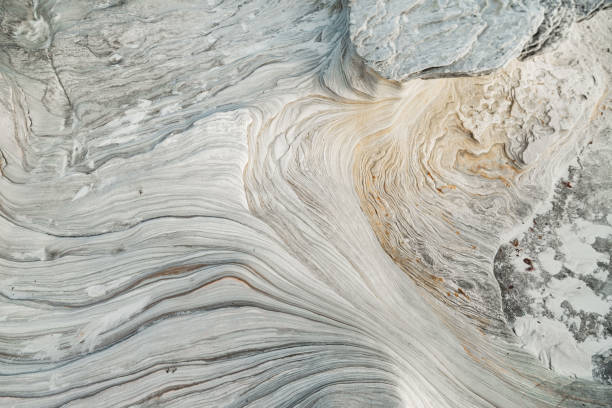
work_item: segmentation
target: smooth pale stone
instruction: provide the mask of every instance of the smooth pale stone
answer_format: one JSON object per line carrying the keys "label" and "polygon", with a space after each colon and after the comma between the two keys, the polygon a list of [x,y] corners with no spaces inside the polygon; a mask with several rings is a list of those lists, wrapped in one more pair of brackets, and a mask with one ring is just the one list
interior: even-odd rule
{"label": "smooth pale stone", "polygon": [[[536,204],[546,198],[555,178],[591,133],[610,127],[608,96],[610,55],[604,51],[612,37],[605,13],[593,20],[596,32],[577,25],[557,52],[514,62],[488,76],[393,82],[372,72],[350,42],[349,3],[333,1],[64,1],[19,2],[4,1],[0,56],[0,123],[8,125],[0,140],[0,405],[12,407],[436,407],[510,407],[600,406],[608,401],[611,388],[551,371],[524,347],[503,318],[500,294],[491,266],[501,235],[529,216]],[[36,22],[42,18],[49,28],[49,41]]]}

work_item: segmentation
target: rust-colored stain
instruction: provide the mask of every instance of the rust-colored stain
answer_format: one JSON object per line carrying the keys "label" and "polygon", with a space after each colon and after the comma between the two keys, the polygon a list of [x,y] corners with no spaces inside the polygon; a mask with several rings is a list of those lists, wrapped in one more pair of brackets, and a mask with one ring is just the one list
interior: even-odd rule
{"label": "rust-colored stain", "polygon": [[464,350],[468,356],[474,360],[475,361],[479,361],[479,360],[464,344],[463,346]]}
{"label": "rust-colored stain", "polygon": [[459,294],[463,295],[467,300],[470,300],[470,298],[461,287],[458,287],[457,292],[458,290]]}
{"label": "rust-colored stain", "polygon": [[507,155],[505,151],[504,144],[498,143],[493,145],[489,151],[481,154],[475,154],[467,150],[460,150],[457,154],[455,164],[456,169],[467,174],[475,175],[492,180],[499,180],[503,182],[506,187],[510,187],[512,179],[521,171]]}
{"label": "rust-colored stain", "polygon": [[149,277],[160,276],[166,276],[179,274],[189,272],[206,266],[206,264],[194,264],[192,265],[184,265],[171,267],[164,270],[154,275]]}

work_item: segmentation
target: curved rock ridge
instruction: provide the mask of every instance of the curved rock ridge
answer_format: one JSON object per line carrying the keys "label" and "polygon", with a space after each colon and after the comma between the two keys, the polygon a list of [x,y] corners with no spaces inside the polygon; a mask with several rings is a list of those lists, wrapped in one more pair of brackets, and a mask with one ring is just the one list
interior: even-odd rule
{"label": "curved rock ridge", "polygon": [[385,78],[399,80],[417,77],[427,78],[486,74],[505,65],[512,59],[519,57],[523,59],[549,48],[565,37],[572,23],[590,18],[598,11],[612,6],[612,0],[541,0],[537,1],[505,0],[500,1],[478,0],[435,1],[405,0],[376,1],[372,0],[351,0],[350,4],[350,36],[357,52],[367,64]]}
{"label": "curved rock ridge", "polygon": [[336,1],[167,1],[163,0],[7,1],[0,3],[0,333],[0,407],[605,407],[612,398],[612,387],[571,372],[558,373],[543,365],[508,326],[492,264],[498,247],[549,195],[556,179],[592,133],[608,132],[612,125],[610,83],[612,29],[609,10],[568,29],[568,38],[556,51],[511,63],[487,76],[395,82],[375,74],[350,40],[351,18],[347,4]]}

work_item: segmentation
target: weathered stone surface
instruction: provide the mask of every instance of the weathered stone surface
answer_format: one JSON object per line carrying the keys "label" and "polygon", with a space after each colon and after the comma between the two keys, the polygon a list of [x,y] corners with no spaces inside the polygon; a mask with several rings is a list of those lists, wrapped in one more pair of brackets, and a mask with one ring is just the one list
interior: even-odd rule
{"label": "weathered stone surface", "polygon": [[551,207],[534,218],[522,236],[514,237],[502,246],[496,255],[495,274],[500,284],[505,315],[517,334],[532,350],[544,364],[566,374],[596,379],[611,385],[612,313],[612,169],[609,165],[612,155],[612,133],[608,127],[593,133],[577,161],[572,164],[567,175],[557,183]]}
{"label": "weathered stone surface", "polygon": [[531,1],[509,0],[498,1],[478,0],[434,1],[406,0],[377,1],[371,0],[350,0],[350,37],[358,54],[365,60],[366,64],[386,78],[397,80],[403,80],[413,77],[437,77],[453,75],[477,75],[490,72],[501,67],[516,57],[526,58],[552,45],[565,35],[573,22],[589,18],[597,11],[612,6],[611,0],[549,0]]}
{"label": "weathered stone surface", "polygon": [[[611,127],[610,79],[612,30],[607,10],[585,24],[574,24],[556,51],[509,63],[486,76],[392,82],[370,70],[350,40],[349,3],[333,1],[114,0],[4,1],[0,3],[0,407],[438,407],[603,407],[610,399],[612,388],[573,371],[550,370],[513,330],[493,267],[499,245],[547,199],[555,181],[591,137]],[[440,47],[432,62],[454,53],[444,33],[433,30],[431,42]],[[609,354],[595,355],[599,367],[605,367]],[[588,315],[585,334],[597,329]],[[601,250],[608,241],[596,240],[592,250]],[[569,299],[562,308],[579,307]]]}

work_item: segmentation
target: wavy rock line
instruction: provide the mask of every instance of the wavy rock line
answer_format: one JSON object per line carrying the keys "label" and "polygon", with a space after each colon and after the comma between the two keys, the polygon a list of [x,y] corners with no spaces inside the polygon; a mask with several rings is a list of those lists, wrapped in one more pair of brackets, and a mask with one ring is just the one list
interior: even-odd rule
{"label": "wavy rock line", "polygon": [[[14,28],[3,32],[0,66],[0,125],[7,133],[1,140],[0,216],[0,405],[13,407],[85,406],[376,407],[605,406],[611,395],[610,387],[554,374],[524,350],[506,325],[491,265],[502,234],[529,215],[537,202],[547,197],[553,180],[588,134],[610,125],[610,114],[598,115],[608,92],[610,57],[597,48],[612,36],[603,14],[593,20],[602,31],[597,35],[578,25],[558,52],[511,65],[487,77],[417,80],[401,84],[381,78],[354,52],[347,6],[337,2],[189,2],[139,1],[18,3],[5,1],[3,18]],[[599,34],[602,43],[583,45]]]}

